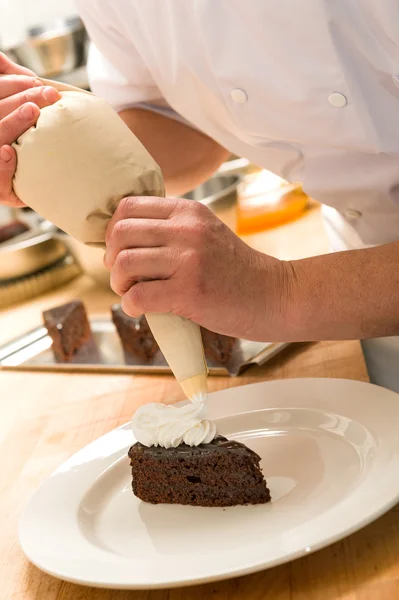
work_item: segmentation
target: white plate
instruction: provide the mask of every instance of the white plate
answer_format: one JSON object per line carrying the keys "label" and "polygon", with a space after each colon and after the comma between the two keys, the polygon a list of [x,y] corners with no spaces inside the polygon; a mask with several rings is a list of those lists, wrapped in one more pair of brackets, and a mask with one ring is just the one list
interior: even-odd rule
{"label": "white plate", "polygon": [[33,496],[21,520],[19,534],[22,547],[29,559],[41,569],[62,579],[92,586],[133,589],[140,588],[172,587],[210,581],[244,574],[282,563],[323,547],[359,529],[392,507],[399,499],[399,395],[376,386],[348,380],[316,379],[300,379],[269,382],[235,388],[212,394],[209,399],[212,418],[216,419],[221,433],[246,443],[261,455],[263,467],[274,501],[266,505],[221,509],[144,504],[133,496],[127,450],[133,440],[129,424],[113,431],[83,449],[56,470]]}

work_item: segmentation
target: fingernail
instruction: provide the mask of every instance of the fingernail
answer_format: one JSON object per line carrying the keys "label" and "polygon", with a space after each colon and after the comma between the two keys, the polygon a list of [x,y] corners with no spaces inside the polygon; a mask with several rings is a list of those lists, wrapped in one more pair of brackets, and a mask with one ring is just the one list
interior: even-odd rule
{"label": "fingernail", "polygon": [[33,109],[31,105],[25,104],[19,110],[19,115],[25,120],[31,120],[34,118],[35,114]]}
{"label": "fingernail", "polygon": [[1,147],[0,150],[0,156],[1,160],[7,163],[9,163],[12,159],[12,153],[7,148],[3,147]]}
{"label": "fingernail", "polygon": [[58,94],[55,88],[49,87],[45,87],[43,91],[43,95],[44,99],[48,102],[55,102],[58,98]]}

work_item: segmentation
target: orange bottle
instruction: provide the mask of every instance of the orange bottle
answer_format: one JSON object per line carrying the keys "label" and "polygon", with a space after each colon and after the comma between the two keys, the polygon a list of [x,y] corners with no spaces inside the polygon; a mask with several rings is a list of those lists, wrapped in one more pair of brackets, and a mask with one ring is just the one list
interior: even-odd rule
{"label": "orange bottle", "polygon": [[265,170],[246,175],[238,187],[237,218],[237,232],[240,236],[258,232],[284,224],[301,216],[308,206],[309,197],[303,192],[301,184],[297,183],[291,184],[278,176]]}

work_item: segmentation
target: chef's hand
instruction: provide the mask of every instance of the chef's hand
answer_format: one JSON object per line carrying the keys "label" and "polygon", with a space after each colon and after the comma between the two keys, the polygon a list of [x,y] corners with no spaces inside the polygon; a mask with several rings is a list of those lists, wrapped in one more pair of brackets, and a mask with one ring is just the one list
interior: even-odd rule
{"label": "chef's hand", "polygon": [[61,95],[54,88],[43,85],[33,72],[14,63],[0,52],[0,203],[12,206],[22,206],[22,203],[13,192],[12,181],[16,166],[16,154],[11,145],[23,133],[36,123],[40,113],[40,109],[57,101]]}
{"label": "chef's hand", "polygon": [[122,299],[122,307],[128,315],[137,316],[147,312],[171,312],[186,317],[211,330],[229,335],[255,340],[273,339],[273,333],[284,304],[284,288],[286,280],[287,264],[251,249],[206,207],[199,203],[185,199],[146,197],[130,197],[121,201],[107,228],[106,239],[107,248],[104,261],[111,273],[111,287]]}

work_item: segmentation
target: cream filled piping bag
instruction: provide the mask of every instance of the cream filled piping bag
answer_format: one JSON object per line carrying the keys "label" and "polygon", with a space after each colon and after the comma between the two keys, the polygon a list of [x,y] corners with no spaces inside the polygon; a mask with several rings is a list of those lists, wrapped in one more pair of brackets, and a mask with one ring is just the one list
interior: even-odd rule
{"label": "cream filled piping bag", "polygon": [[[71,236],[88,245],[104,246],[106,227],[120,200],[127,196],[165,196],[165,191],[161,171],[144,147],[122,120],[105,101],[87,92],[62,84],[44,81],[60,91],[62,97],[56,104],[43,108],[37,124],[21,136],[14,145],[17,155],[17,169],[13,184],[15,193],[23,202]],[[207,392],[207,370],[199,326],[186,319],[169,313],[146,315],[150,327],[171,369],[188,397]]]}

